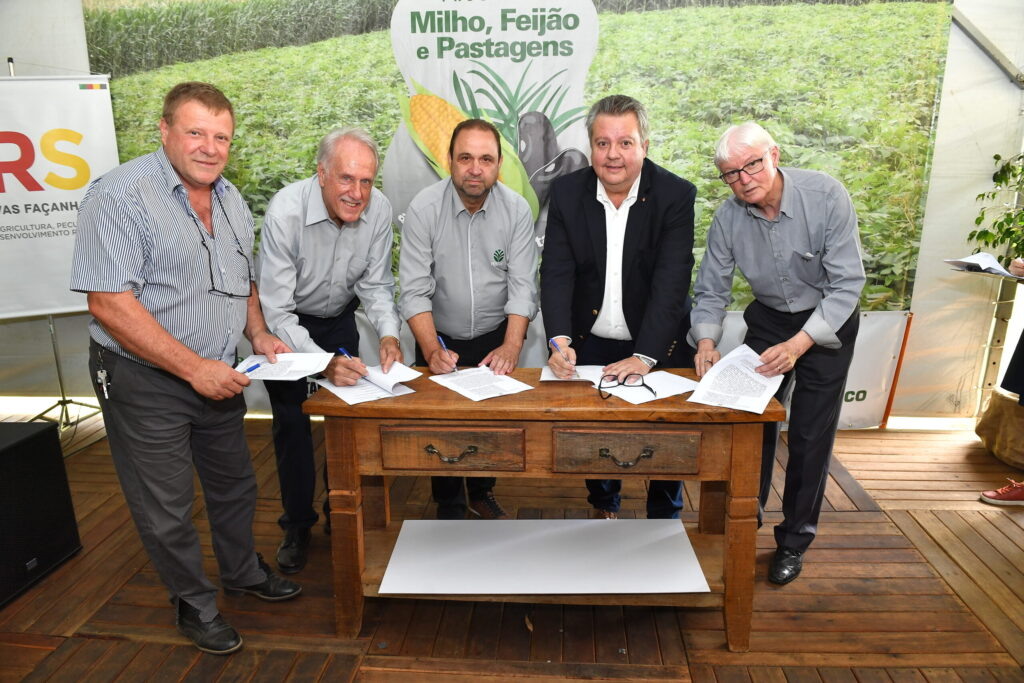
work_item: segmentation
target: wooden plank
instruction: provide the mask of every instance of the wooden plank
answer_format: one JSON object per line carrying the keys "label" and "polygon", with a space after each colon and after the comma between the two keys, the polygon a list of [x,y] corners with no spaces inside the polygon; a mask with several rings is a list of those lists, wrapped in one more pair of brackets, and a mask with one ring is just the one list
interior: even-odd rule
{"label": "wooden plank", "polygon": [[332,683],[346,683],[354,680],[359,668],[361,661],[361,657],[355,655],[335,654],[330,657],[327,667],[324,670],[320,680]]}
{"label": "wooden plank", "polygon": [[628,663],[627,641],[621,607],[601,605],[594,607],[595,659],[600,663]]}
{"label": "wooden plank", "polygon": [[468,638],[468,630],[473,610],[473,602],[447,601],[434,644],[432,657],[459,657],[463,656]]}
{"label": "wooden plank", "polygon": [[326,668],[329,655],[325,653],[308,653],[304,652],[298,654],[289,676],[284,680],[299,683],[318,680]]}
{"label": "wooden plank", "polygon": [[497,658],[503,660],[517,660],[526,661],[530,660],[532,624],[528,616],[533,606],[523,603],[510,603],[504,605],[501,618],[500,636],[497,649]]}
{"label": "wooden plank", "polygon": [[531,661],[546,662],[562,662],[562,605],[540,604],[535,606],[529,615],[533,626],[530,655]]}
{"label": "wooden plank", "polygon": [[[1016,659],[1018,664],[1024,664],[1024,634],[1000,608],[953,559],[948,556],[942,546],[934,540],[920,523],[916,516],[909,512],[893,512],[892,516],[894,521],[941,575],[994,635]],[[937,521],[928,526],[937,528]]]}
{"label": "wooden plank", "polygon": [[684,682],[691,680],[686,667],[656,666],[640,666],[628,664],[574,663],[511,661],[482,662],[459,659],[413,658],[368,656],[363,659],[359,672],[359,680],[367,682],[386,681],[450,681],[471,683],[475,681],[515,681],[519,683],[565,680],[673,681]]}
{"label": "wooden plank", "polygon": [[444,609],[444,603],[440,601],[428,601],[423,600],[415,602],[414,612],[409,622],[405,637],[399,653],[404,656],[429,656],[433,649],[439,626]]}
{"label": "wooden plank", "polygon": [[501,627],[503,604],[487,602],[475,604],[469,628],[468,640],[466,646],[465,657],[471,659],[484,659],[489,660],[497,658],[497,651]]}
{"label": "wooden plank", "polygon": [[272,650],[265,653],[260,662],[259,668],[253,675],[252,683],[276,683],[286,679],[295,664],[296,652],[281,650]]}
{"label": "wooden plank", "polygon": [[591,663],[595,662],[595,641],[593,607],[588,605],[565,605],[563,611],[562,662]]}

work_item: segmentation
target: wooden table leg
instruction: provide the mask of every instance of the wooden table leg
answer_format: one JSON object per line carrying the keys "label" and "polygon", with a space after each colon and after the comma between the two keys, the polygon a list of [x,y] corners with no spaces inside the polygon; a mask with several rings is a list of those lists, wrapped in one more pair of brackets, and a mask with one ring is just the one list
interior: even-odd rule
{"label": "wooden table leg", "polygon": [[755,569],[759,480],[763,428],[760,423],[733,425],[733,436],[731,448],[731,468],[725,502],[724,613],[728,649],[737,652],[748,652],[750,644],[752,609]]}
{"label": "wooden table leg", "polygon": [[357,471],[358,457],[355,451],[352,430],[346,419],[328,418],[325,422],[325,436],[328,452],[342,453],[342,459],[331,462],[342,465],[330,467],[328,483],[331,512],[331,548],[332,552],[336,631],[340,637],[353,638],[361,631],[364,599],[362,585],[362,574],[364,567],[363,507],[362,502],[361,479]]}
{"label": "wooden table leg", "polygon": [[751,627],[753,592],[755,573],[757,524],[756,518],[757,498],[733,498],[729,501],[726,522],[724,581],[724,614],[727,643],[730,651],[745,652],[749,650]]}
{"label": "wooden table leg", "polygon": [[726,512],[725,508],[727,483],[720,481],[702,481],[700,488],[698,530],[704,534],[723,534],[725,530],[725,518]]}
{"label": "wooden table leg", "polygon": [[361,479],[363,515],[365,529],[384,529],[390,524],[389,478],[377,475],[363,475]]}

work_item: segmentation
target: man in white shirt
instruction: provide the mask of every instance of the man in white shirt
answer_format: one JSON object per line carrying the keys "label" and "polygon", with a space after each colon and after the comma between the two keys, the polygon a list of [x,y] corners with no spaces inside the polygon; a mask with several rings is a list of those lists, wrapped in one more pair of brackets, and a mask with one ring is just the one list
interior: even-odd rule
{"label": "man in white shirt", "polygon": [[[558,377],[571,377],[575,364],[602,364],[608,381],[633,382],[655,367],[682,367],[691,365],[692,353],[685,341],[689,325],[689,288],[692,263],[695,186],[646,159],[649,129],[646,111],[641,103],[625,95],[611,95],[593,104],[586,121],[591,145],[592,166],[558,178],[552,186],[541,267],[541,305],[546,332],[560,345],[550,355],[548,364]],[[651,481],[647,501],[648,518],[678,518],[682,505],[680,481]],[[587,480],[590,502],[601,517],[613,519],[619,515],[621,480]]]}

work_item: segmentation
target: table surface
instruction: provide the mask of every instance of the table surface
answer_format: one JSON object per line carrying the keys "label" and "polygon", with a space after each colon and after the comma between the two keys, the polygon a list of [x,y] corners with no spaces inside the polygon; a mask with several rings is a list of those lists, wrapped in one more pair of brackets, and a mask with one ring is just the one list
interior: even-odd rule
{"label": "table surface", "polygon": [[[638,405],[613,397],[604,400],[588,381],[539,381],[541,369],[537,368],[518,368],[510,376],[535,388],[527,391],[480,401],[473,401],[429,379],[429,369],[417,367],[424,375],[406,383],[415,393],[350,406],[322,387],[304,405],[305,412],[324,416],[395,419],[414,419],[509,420],[568,421],[700,423],[738,423],[783,421],[786,413],[776,400],[772,399],[763,415],[689,402],[689,393],[665,398]],[[696,380],[693,369],[672,369],[666,371]]]}

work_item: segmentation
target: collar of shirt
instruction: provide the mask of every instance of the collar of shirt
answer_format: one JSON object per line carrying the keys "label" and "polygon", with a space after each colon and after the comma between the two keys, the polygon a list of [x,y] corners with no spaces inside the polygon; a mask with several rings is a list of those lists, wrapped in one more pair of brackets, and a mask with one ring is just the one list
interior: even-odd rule
{"label": "collar of shirt", "polygon": [[486,214],[488,207],[491,205],[492,199],[498,187],[497,181],[489,190],[480,209],[473,214],[469,213],[457,191],[449,175],[448,181],[451,194],[452,212],[452,216],[458,216],[462,213],[465,213],[471,217],[478,214]]}
{"label": "collar of shirt", "polygon": [[637,175],[637,177],[632,185],[628,194],[619,207],[617,209],[608,196],[602,183],[599,178],[596,187],[596,198],[605,208],[617,212],[627,211],[635,202],[638,196],[638,189],[642,173]]}

